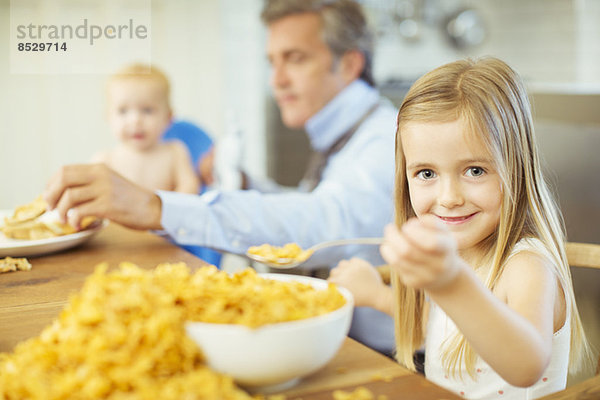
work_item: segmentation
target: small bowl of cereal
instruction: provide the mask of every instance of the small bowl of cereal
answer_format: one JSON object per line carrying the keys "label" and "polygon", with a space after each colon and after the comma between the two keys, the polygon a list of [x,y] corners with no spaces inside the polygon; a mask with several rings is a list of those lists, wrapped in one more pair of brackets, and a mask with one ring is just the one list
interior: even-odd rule
{"label": "small bowl of cereal", "polygon": [[250,390],[265,393],[284,389],[293,385],[301,378],[316,371],[328,363],[336,354],[348,332],[352,318],[353,300],[349,291],[321,279],[287,274],[257,274],[249,272],[240,276],[236,274],[235,282],[228,284],[239,288],[227,294],[212,293],[223,300],[209,312],[202,312],[202,322],[192,320],[186,324],[187,334],[199,345],[209,366],[216,371],[232,376],[236,382]]}

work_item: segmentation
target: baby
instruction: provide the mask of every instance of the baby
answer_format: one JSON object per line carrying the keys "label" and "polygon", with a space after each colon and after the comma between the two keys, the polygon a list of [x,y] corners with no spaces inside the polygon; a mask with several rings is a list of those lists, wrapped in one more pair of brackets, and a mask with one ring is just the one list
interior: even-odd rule
{"label": "baby", "polygon": [[93,162],[104,163],[133,182],[152,190],[164,190],[198,194],[199,186],[198,178],[193,169],[188,151],[183,144],[177,141],[162,142],[161,137],[170,124],[172,115],[169,99],[169,82],[165,75],[155,67],[139,64],[135,64],[123,68],[110,77],[108,84],[108,121],[112,132],[119,142],[114,149],[96,154],[93,158]]}

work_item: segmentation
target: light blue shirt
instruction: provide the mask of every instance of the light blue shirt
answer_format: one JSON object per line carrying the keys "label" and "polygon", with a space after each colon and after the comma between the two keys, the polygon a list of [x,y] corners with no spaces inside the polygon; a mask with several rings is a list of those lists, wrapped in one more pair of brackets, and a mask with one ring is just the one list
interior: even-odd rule
{"label": "light blue shirt", "polygon": [[[363,122],[345,146],[329,158],[320,182],[312,192],[288,192],[265,194],[255,190],[237,191],[212,191],[201,196],[162,191],[158,192],[162,202],[162,226],[177,243],[211,247],[242,255],[251,246],[267,243],[280,246],[293,241],[305,248],[326,240],[359,237],[380,237],[386,224],[393,220],[394,151],[397,110],[374,89],[360,79],[350,84],[305,124],[312,147],[318,150],[326,149],[356,123],[379,101],[381,105]],[[393,323],[389,316],[369,308],[356,308],[350,336],[380,351],[391,352],[394,346]],[[383,263],[377,246],[347,246],[318,251],[305,266],[334,266],[342,259],[358,256],[376,265]]]}

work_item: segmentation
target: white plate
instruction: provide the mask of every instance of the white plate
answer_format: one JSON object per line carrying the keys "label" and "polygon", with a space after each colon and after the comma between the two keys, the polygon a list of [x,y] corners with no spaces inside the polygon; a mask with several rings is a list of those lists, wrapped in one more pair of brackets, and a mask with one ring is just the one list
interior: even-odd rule
{"label": "white plate", "polygon": [[[16,257],[39,256],[60,251],[74,247],[83,243],[91,238],[107,225],[107,221],[104,220],[100,223],[96,223],[93,227],[71,234],[44,239],[32,240],[21,240],[7,238],[0,232],[0,257]],[[0,225],[4,224],[4,216],[11,215],[13,210],[0,210]]]}

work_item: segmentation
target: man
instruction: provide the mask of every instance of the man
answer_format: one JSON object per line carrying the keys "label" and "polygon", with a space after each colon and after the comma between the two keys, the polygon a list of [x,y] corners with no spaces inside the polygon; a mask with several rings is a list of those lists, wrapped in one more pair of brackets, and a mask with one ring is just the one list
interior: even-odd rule
{"label": "man", "polygon": [[[375,91],[371,73],[372,37],[360,6],[349,0],[273,0],[266,3],[262,16],[268,28],[267,53],[272,69],[270,82],[284,122],[288,127],[305,127],[314,150],[321,152],[302,184],[304,191],[266,194],[254,190],[218,192],[197,196],[166,192],[153,193],[139,187],[101,165],[66,166],[50,180],[45,196],[51,207],[56,207],[63,216],[71,209],[68,220],[76,226],[85,215],[96,215],[136,229],[165,229],[178,244],[195,244],[241,254],[250,246],[265,243],[276,245],[294,242],[305,248],[324,240],[382,235],[383,227],[392,220],[393,209],[394,141],[396,109]],[[393,323],[391,317],[372,309],[356,308],[350,336],[388,355],[393,351]],[[382,262],[376,246],[347,246],[317,253],[310,261],[317,265],[334,266],[341,259],[357,256],[376,264]]]}

